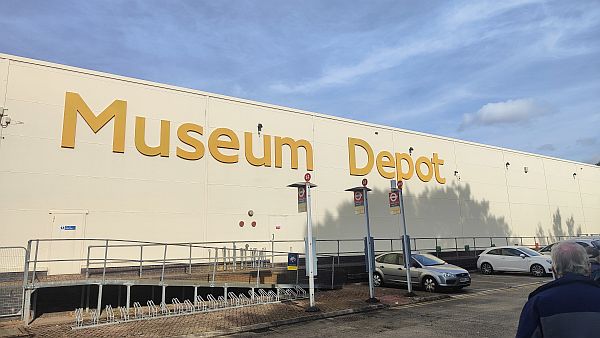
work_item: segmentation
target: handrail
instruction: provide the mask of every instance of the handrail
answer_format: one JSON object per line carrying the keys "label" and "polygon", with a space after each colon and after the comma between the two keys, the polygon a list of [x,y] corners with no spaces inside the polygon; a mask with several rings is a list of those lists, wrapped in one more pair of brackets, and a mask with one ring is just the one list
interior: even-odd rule
{"label": "handrail", "polygon": [[[86,277],[89,277],[90,268],[95,265],[102,264],[102,278],[104,282],[107,268],[119,264],[139,264],[139,275],[142,276],[144,264],[161,264],[161,281],[164,281],[164,275],[167,264],[187,265],[189,274],[195,264],[213,264],[213,270],[219,267],[237,269],[238,261],[240,269],[250,267],[254,268],[264,264],[271,258],[270,265],[274,266],[275,258],[285,257],[289,251],[275,250],[275,244],[293,243],[298,244],[304,243],[304,240],[264,240],[230,241],[178,242],[171,243],[121,239],[79,238],[53,239],[44,238],[29,240],[27,248],[17,247],[6,247],[25,249],[24,289],[30,285],[29,281],[34,284],[38,264],[69,262],[86,262]],[[533,246],[542,240],[548,243],[552,240],[560,240],[577,237],[582,237],[587,235],[572,236],[467,236],[445,237],[411,237],[411,245],[413,250],[444,252],[453,251],[457,253],[463,249],[458,246],[459,241],[465,245],[465,251],[476,251],[502,242]],[[64,258],[38,257],[40,250],[40,243],[55,242],[62,241],[79,241],[91,244],[86,246],[87,258]],[[317,247],[325,246],[318,256],[323,257],[338,257],[338,264],[340,255],[364,255],[362,248],[357,247],[357,243],[363,243],[363,239],[352,238],[350,239],[316,239]],[[400,242],[401,238],[374,238],[377,253],[399,250],[401,246],[394,248],[395,242]],[[109,253],[119,248],[139,248],[138,257],[134,257],[133,253],[118,257],[109,257]],[[186,254],[178,253],[176,257],[167,257],[168,247],[188,250]],[[163,247],[162,258],[155,253],[151,256],[143,250],[150,247]],[[214,257],[198,256],[193,254],[193,249],[200,249],[215,253]],[[98,248],[103,248],[103,257],[94,256]],[[440,245],[445,242],[453,242],[452,245]],[[270,244],[270,251],[265,248]],[[428,241],[433,241],[433,243],[422,243]],[[487,241],[485,245],[481,245],[483,241]],[[262,248],[257,244],[265,244]],[[33,262],[33,270],[29,268]],[[94,242],[103,242],[95,245]],[[249,247],[253,244],[257,247]],[[260,261],[260,265],[255,264]],[[332,248],[328,249],[329,244]]]}

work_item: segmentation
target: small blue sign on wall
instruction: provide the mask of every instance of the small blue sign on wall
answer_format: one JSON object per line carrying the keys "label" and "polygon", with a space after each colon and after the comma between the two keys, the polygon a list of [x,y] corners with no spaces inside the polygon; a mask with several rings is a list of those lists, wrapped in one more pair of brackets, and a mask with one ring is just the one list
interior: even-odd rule
{"label": "small blue sign on wall", "polygon": [[63,230],[72,231],[76,230],[77,225],[64,225],[60,227],[62,231]]}

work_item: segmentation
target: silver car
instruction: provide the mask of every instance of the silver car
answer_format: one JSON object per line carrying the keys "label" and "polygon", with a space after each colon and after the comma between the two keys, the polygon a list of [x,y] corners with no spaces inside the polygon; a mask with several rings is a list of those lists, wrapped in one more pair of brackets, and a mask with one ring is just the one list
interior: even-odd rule
{"label": "silver car", "polygon": [[[433,292],[437,290],[441,287],[445,287],[459,289],[471,285],[471,277],[467,270],[448,263],[430,254],[422,253],[412,253],[411,274],[411,284],[424,287],[422,288],[429,292]],[[404,265],[404,257],[402,253],[390,252],[377,256],[375,260],[375,272],[373,277],[375,286],[379,286],[385,283],[401,283],[406,284],[406,271]]]}

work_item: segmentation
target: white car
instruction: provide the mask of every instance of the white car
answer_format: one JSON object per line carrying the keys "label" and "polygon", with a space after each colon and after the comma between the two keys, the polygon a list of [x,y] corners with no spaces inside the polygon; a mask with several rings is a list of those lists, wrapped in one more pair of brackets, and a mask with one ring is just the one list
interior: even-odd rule
{"label": "white car", "polygon": [[499,247],[492,247],[485,250],[480,254],[477,263],[477,268],[484,274],[491,274],[495,271],[518,272],[528,272],[537,277],[543,276],[552,272],[551,265],[551,259],[529,248],[521,246],[503,246]]}

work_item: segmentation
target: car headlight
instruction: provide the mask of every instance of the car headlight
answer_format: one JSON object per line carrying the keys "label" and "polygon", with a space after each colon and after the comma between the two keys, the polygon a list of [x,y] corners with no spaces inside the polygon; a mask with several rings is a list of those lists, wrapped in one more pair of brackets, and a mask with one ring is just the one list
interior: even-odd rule
{"label": "car headlight", "polygon": [[552,261],[550,259],[546,259],[546,261],[547,263],[552,264]]}
{"label": "car headlight", "polygon": [[442,276],[446,278],[451,278],[455,277],[455,275],[450,273],[442,273]]}

